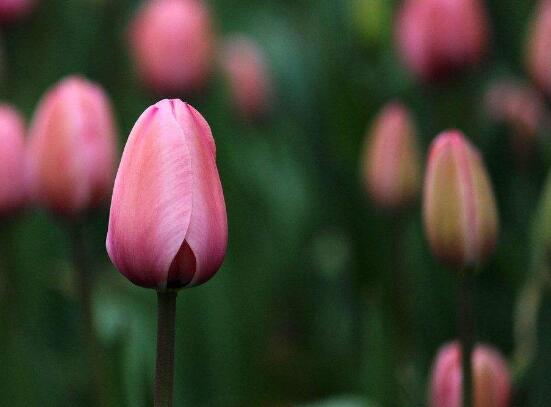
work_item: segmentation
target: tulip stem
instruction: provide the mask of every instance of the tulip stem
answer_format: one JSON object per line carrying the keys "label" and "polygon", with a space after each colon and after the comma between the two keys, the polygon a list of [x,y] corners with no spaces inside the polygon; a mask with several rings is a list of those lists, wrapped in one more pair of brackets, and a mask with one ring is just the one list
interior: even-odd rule
{"label": "tulip stem", "polygon": [[177,291],[157,291],[158,302],[157,325],[157,352],[156,367],[155,390],[155,407],[172,407],[173,403],[174,360],[175,324],[176,299]]}
{"label": "tulip stem", "polygon": [[463,407],[471,407],[473,398],[472,356],[474,337],[474,324],[473,301],[474,271],[466,269],[462,274],[460,278],[459,320],[460,326],[460,336],[462,353],[462,381]]}
{"label": "tulip stem", "polygon": [[108,405],[106,393],[106,389],[103,374],[103,354],[97,338],[94,323],[92,304],[92,297],[93,277],[90,270],[87,266],[88,262],[83,232],[83,224],[78,222],[72,226],[73,236],[73,252],[75,275],[75,286],[81,308],[82,322],[82,334],[87,354],[87,360],[89,364],[91,372],[91,386],[96,405],[104,407]]}

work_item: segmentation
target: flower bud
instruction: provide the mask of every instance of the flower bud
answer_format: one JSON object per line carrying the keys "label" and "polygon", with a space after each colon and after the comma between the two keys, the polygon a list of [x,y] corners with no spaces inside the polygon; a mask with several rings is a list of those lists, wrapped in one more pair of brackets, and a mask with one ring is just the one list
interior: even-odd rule
{"label": "flower bud", "polygon": [[546,120],[547,113],[544,101],[538,92],[530,86],[508,80],[494,83],[487,91],[485,95],[485,110],[494,121],[505,123],[512,133],[512,148],[518,160],[522,162],[526,161],[534,147],[538,133]]}
{"label": "flower bud", "polygon": [[7,23],[12,22],[26,15],[31,11],[35,4],[36,0],[0,0],[0,23]]}
{"label": "flower bud", "polygon": [[137,285],[161,290],[195,286],[209,280],[220,267],[226,252],[227,238],[227,221],[223,193],[215,159],[215,145],[210,128],[202,116],[191,106],[179,100],[163,100],[149,108],[141,115],[131,132],[124,150],[117,174],[112,198],[106,246],[110,258],[120,272]]}
{"label": "flower bud", "polygon": [[203,88],[210,74],[213,57],[213,49],[214,37],[211,25],[210,13],[205,4],[200,0],[153,0],[145,3],[138,13],[130,28],[130,43],[138,72],[147,87],[159,94],[168,95],[175,95],[183,93],[194,93]]}
{"label": "flower bud", "polygon": [[30,130],[29,163],[30,186],[33,197],[38,203],[59,214],[71,216],[83,210],[100,204],[108,195],[112,187],[116,144],[115,126],[109,101],[103,90],[98,86],[82,78],[73,76],[63,80],[47,92],[37,107]]}
{"label": "flower bud", "polygon": [[402,104],[392,103],[385,107],[375,120],[365,145],[362,162],[364,182],[369,193],[374,202],[380,207],[392,209],[403,207],[414,201],[417,196],[420,185],[420,161],[414,125],[408,111]]}
{"label": "flower bud", "polygon": [[491,185],[479,152],[466,140],[460,131],[450,130],[439,135],[433,142],[430,149],[425,178],[423,202],[423,215],[426,234],[433,253],[441,262],[455,267],[474,266],[490,255],[496,243],[498,228],[497,210]]}
{"label": "flower bud", "polygon": [[527,66],[530,74],[537,85],[545,92],[551,96],[551,6],[551,0],[541,0],[533,21],[529,34],[527,53]]}
{"label": "flower bud", "polygon": [[[473,407],[509,407],[511,392],[510,376],[506,362],[496,350],[488,346],[477,344],[472,355],[473,383]],[[433,366],[432,373],[429,398],[431,407],[462,407],[462,369],[461,348],[458,342],[452,342],[442,347],[439,351]]]}
{"label": "flower bud", "polygon": [[27,197],[26,180],[25,174],[26,168],[25,162],[26,156],[25,144],[24,140],[25,128],[24,121],[18,112],[13,108],[6,104],[0,104],[0,111],[0,214],[5,215],[20,208],[25,202]]}
{"label": "flower bud", "polygon": [[414,74],[426,81],[436,81],[450,78],[455,73],[478,63],[486,50],[488,41],[487,20],[484,8],[479,0],[405,0],[398,15],[396,37],[398,44],[398,49],[405,64]]}
{"label": "flower bud", "polygon": [[237,36],[229,39],[225,42],[222,53],[222,65],[228,80],[234,104],[244,118],[249,120],[260,117],[266,113],[269,109],[271,100],[272,88],[271,82],[266,63],[265,57],[261,49],[251,40],[242,36]]}

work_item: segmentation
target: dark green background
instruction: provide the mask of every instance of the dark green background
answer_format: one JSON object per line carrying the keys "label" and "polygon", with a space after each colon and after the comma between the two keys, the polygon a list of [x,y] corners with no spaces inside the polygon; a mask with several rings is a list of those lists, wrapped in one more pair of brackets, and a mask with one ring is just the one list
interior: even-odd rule
{"label": "dark green background", "polygon": [[[230,233],[227,259],[217,276],[204,286],[181,292],[178,299],[175,399],[178,406],[265,406],[310,405],[326,399],[330,406],[423,406],[426,401],[426,380],[437,347],[456,336],[456,275],[432,260],[423,235],[419,205],[398,217],[376,210],[362,189],[359,160],[366,128],[384,103],[397,99],[409,105],[417,122],[423,151],[438,132],[450,127],[462,129],[482,151],[495,187],[502,226],[497,252],[476,278],[477,339],[497,346],[510,361],[514,375],[514,406],[547,406],[551,397],[551,298],[547,286],[541,235],[546,228],[535,216],[550,158],[549,134],[542,134],[537,153],[526,169],[518,169],[510,152],[507,128],[490,123],[482,108],[482,95],[490,82],[504,76],[524,77],[523,49],[535,1],[495,0],[486,2],[492,26],[491,50],[479,69],[444,86],[423,86],[408,75],[396,56],[392,40],[393,2],[385,0],[214,0],[210,2],[219,39],[227,33],[244,32],[254,37],[266,51],[275,83],[277,99],[272,116],[258,124],[243,123],[232,108],[224,78],[217,69],[206,92],[190,100],[210,123],[217,143],[219,168],[226,197]],[[80,338],[79,309],[72,282],[71,244],[62,223],[38,209],[2,221],[0,240],[0,406],[91,406],[87,366]],[[140,113],[156,100],[141,87],[129,62],[126,41],[126,27],[139,2],[128,0],[43,0],[32,16],[3,30],[3,73],[0,96],[30,117],[44,91],[64,76],[78,72],[103,85],[113,100],[120,132],[120,149]],[[92,215],[85,226],[91,268],[96,270],[94,305],[97,329],[106,354],[110,400],[113,406],[151,406],[155,343],[155,292],[133,286],[115,271],[104,249],[108,207]],[[391,321],[400,303],[407,333],[396,339],[397,325]],[[403,273],[403,291],[397,301],[390,296],[398,267]],[[367,3],[368,15],[361,14],[361,3]]]}

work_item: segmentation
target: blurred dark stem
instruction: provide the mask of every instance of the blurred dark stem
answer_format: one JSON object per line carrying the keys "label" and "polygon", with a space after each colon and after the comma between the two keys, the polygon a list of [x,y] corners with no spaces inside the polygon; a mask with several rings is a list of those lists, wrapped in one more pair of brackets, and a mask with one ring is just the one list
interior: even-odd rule
{"label": "blurred dark stem", "polygon": [[70,226],[73,249],[73,254],[75,287],[79,303],[81,308],[82,326],[82,335],[91,376],[91,392],[95,400],[95,405],[103,407],[108,406],[106,391],[106,384],[104,376],[104,370],[103,353],[96,335],[92,307],[93,276],[87,256],[84,228],[83,222],[78,221],[74,221]]}
{"label": "blurred dark stem", "polygon": [[474,326],[473,299],[474,275],[474,270],[470,269],[464,269],[460,277],[459,310],[460,338],[461,342],[462,370],[463,383],[462,387],[463,393],[463,407],[471,407],[473,399],[472,355],[473,349],[475,327]]}
{"label": "blurred dark stem", "polygon": [[403,379],[405,369],[408,362],[408,349],[411,337],[408,327],[408,318],[407,314],[408,306],[406,287],[406,276],[404,268],[405,262],[404,255],[406,248],[403,241],[407,214],[405,210],[400,209],[390,213],[391,239],[390,266],[383,278],[383,289],[387,296],[386,305],[388,320],[387,324],[389,337],[392,343],[392,348],[396,351],[391,353],[393,378],[393,387],[400,390],[395,392],[391,402],[398,406],[403,397],[408,397],[407,390],[404,386]]}
{"label": "blurred dark stem", "polygon": [[176,299],[177,291],[158,291],[157,336],[157,354],[156,365],[155,388],[155,407],[172,407],[173,403],[174,360],[175,324]]}
{"label": "blurred dark stem", "polygon": [[408,306],[406,286],[406,277],[404,269],[404,254],[406,247],[403,242],[406,217],[405,213],[393,213],[392,222],[393,245],[392,258],[392,269],[389,274],[392,281],[389,287],[391,298],[391,303],[395,328],[395,333],[398,362],[402,363],[406,362],[410,339],[407,314]]}
{"label": "blurred dark stem", "polygon": [[17,264],[14,254],[15,250],[14,245],[15,232],[14,230],[15,220],[11,219],[2,219],[1,233],[1,248],[0,267],[2,275],[0,277],[0,304],[2,311],[2,317],[0,329],[0,333],[2,341],[0,342],[4,347],[10,339],[10,336],[14,333],[18,319],[17,316],[21,316],[20,304],[18,304],[18,298],[20,298],[20,288],[18,283]]}

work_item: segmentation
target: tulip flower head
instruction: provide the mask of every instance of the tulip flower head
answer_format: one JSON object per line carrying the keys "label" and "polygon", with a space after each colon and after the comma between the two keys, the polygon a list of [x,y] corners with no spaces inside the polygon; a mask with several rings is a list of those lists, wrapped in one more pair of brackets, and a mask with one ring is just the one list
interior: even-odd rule
{"label": "tulip flower head", "polygon": [[362,162],[364,181],[371,197],[378,206],[392,209],[404,207],[411,203],[417,196],[420,185],[420,160],[414,125],[408,111],[402,104],[392,103],[385,107],[376,119],[366,143]]}
{"label": "tulip flower head", "polygon": [[209,280],[220,267],[226,252],[227,238],[227,218],[222,188],[216,164],[216,151],[213,136],[205,119],[191,106],[179,100],[163,100],[149,108],[140,116],[128,138],[116,177],[111,206],[106,246],[110,258],[120,272],[136,285],[161,290],[195,286]]}
{"label": "tulip flower head", "polygon": [[423,215],[426,234],[433,253],[442,263],[458,267],[475,266],[491,254],[496,242],[498,230],[497,210],[491,185],[479,152],[465,138],[462,133],[456,130],[442,132],[433,142],[430,149],[425,178],[423,197]]}
{"label": "tulip flower head", "polygon": [[68,216],[73,216],[86,209],[99,205],[108,195],[112,187],[116,146],[116,134],[112,110],[107,96],[99,86],[79,77],[72,76],[63,80],[47,92],[37,107],[30,130],[29,153],[29,172],[31,193],[37,202],[56,213]]}
{"label": "tulip flower head", "polygon": [[398,45],[398,49],[405,64],[415,75],[426,81],[437,81],[449,78],[455,73],[478,63],[486,50],[488,39],[487,19],[480,0],[405,0],[398,15],[396,38]]}
{"label": "tulip flower head", "polygon": [[226,40],[222,53],[222,66],[228,79],[233,100],[237,109],[245,119],[252,119],[257,118],[265,114],[269,110],[272,93],[272,87],[265,57],[261,49],[252,41],[246,37],[242,36],[237,36]]}
{"label": "tulip flower head", "polygon": [[536,84],[548,95],[551,96],[551,4],[551,0],[541,0],[540,4],[535,15],[529,35],[527,54],[527,64],[528,70]]}
{"label": "tulip flower head", "polygon": [[214,38],[209,10],[202,0],[153,0],[145,3],[138,12],[130,28],[130,43],[139,75],[148,88],[159,94],[166,95],[175,95],[185,93],[194,93],[203,88],[210,74],[213,60]]}
{"label": "tulip flower head", "polygon": [[0,214],[4,215],[8,214],[24,205],[27,197],[26,178],[26,153],[24,137],[25,133],[25,127],[24,122],[20,114],[13,108],[6,104],[0,104],[0,111]]}
{"label": "tulip flower head", "polygon": [[530,86],[506,80],[495,83],[491,86],[486,93],[485,98],[485,110],[494,121],[505,123],[512,132],[512,147],[515,154],[521,161],[525,161],[532,151],[541,128],[546,125],[548,113],[542,96],[534,89]]}
{"label": "tulip flower head", "polygon": [[0,0],[0,23],[7,23],[12,22],[28,14],[32,9],[35,6],[36,0]]}
{"label": "tulip flower head", "polygon": [[[505,359],[494,349],[485,345],[476,346],[472,355],[473,375],[473,384],[474,388],[473,399],[473,407],[506,407],[510,406],[511,388],[511,380]],[[452,342],[442,347],[439,351],[433,366],[430,389],[430,407],[462,407],[462,371],[461,348],[458,342]]]}

